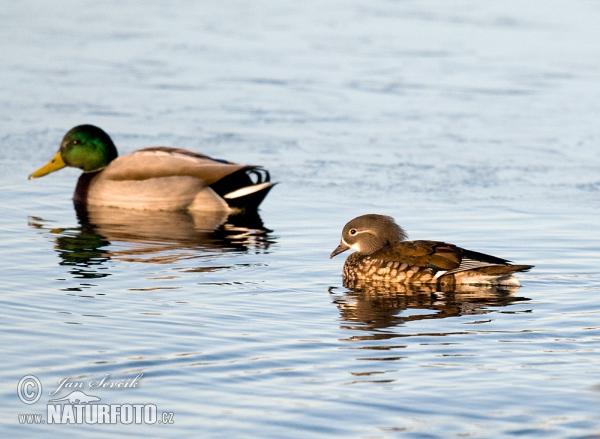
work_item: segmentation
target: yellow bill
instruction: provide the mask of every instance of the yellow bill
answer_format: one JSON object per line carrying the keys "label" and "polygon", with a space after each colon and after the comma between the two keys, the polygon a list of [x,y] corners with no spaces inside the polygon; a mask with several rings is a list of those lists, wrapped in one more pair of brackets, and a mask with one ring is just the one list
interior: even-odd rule
{"label": "yellow bill", "polygon": [[31,179],[41,177],[58,170],[66,166],[67,166],[62,158],[60,150],[47,164],[31,174],[28,179]]}

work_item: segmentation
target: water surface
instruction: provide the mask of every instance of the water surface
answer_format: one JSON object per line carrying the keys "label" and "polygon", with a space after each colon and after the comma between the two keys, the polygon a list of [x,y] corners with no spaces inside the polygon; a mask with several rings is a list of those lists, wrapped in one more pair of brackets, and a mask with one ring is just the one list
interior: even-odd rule
{"label": "water surface", "polygon": [[[8,3],[1,12],[0,179],[4,203],[0,213],[1,307],[1,430],[5,436],[158,437],[595,437],[600,435],[599,294],[600,124],[600,7],[594,2],[529,1],[488,4],[477,2],[191,2],[157,4],[75,1]],[[278,182],[254,218],[229,218],[207,215],[100,211],[77,213],[70,200],[79,171],[70,169],[30,182],[25,178],[54,154],[65,131],[81,123],[94,123],[109,132],[122,154],[149,145],[176,146],[240,162],[265,165]],[[519,276],[523,287],[513,291],[418,291],[344,288],[341,277],[344,255],[328,260],[345,222],[363,213],[392,214],[414,239],[437,239],[537,267]],[[108,404],[145,403],[174,414],[173,425],[20,425],[18,414],[44,413],[51,392],[65,376],[86,383],[107,376],[117,382],[144,374],[137,389],[88,389]],[[32,373],[44,384],[40,401],[28,407],[15,394],[20,377]]]}

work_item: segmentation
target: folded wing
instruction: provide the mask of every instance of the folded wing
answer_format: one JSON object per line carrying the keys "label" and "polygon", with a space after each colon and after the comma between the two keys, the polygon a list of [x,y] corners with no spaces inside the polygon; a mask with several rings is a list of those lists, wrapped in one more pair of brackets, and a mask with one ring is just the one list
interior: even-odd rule
{"label": "folded wing", "polygon": [[402,262],[417,266],[431,268],[437,276],[452,274],[469,270],[474,270],[489,274],[504,274],[519,271],[526,271],[532,267],[528,265],[512,265],[508,260],[478,252],[464,249],[452,244],[442,242],[421,240],[423,241],[404,241],[396,244],[390,248],[385,248],[371,255],[375,258],[382,258]]}
{"label": "folded wing", "polygon": [[190,151],[166,147],[152,147],[142,149],[115,159],[103,172],[103,178],[115,181],[137,181],[168,177],[192,177],[201,181],[203,185],[209,187],[233,208],[250,209],[258,207],[271,188],[275,183],[270,182],[270,175],[263,167],[237,164],[223,160],[218,160]]}

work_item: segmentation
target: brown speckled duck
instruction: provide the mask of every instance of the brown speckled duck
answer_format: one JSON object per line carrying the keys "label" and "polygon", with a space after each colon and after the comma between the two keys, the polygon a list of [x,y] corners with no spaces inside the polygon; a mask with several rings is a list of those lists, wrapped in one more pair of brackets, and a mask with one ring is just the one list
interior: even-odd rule
{"label": "brown speckled duck", "polygon": [[363,280],[408,283],[437,284],[443,286],[466,284],[508,285],[515,286],[520,285],[512,273],[526,271],[534,266],[528,265],[511,265],[510,261],[489,255],[461,248],[455,245],[442,242],[422,240],[416,241],[406,241],[407,236],[404,230],[391,217],[374,214],[366,214],[353,219],[344,226],[340,244],[331,254],[331,258],[349,249],[357,250],[348,257],[343,268],[344,280]]}

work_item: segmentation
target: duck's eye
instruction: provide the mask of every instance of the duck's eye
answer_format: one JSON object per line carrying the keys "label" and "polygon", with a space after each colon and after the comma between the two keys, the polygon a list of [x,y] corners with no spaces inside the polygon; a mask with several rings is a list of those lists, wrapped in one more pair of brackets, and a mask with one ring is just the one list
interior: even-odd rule
{"label": "duck's eye", "polygon": [[352,229],[349,231],[350,235],[355,235],[357,233],[356,229]]}

